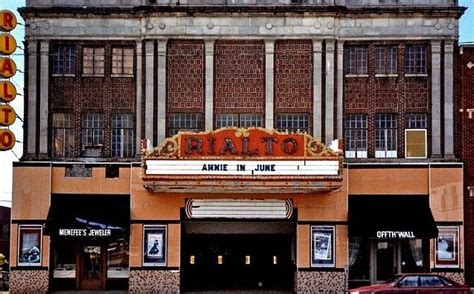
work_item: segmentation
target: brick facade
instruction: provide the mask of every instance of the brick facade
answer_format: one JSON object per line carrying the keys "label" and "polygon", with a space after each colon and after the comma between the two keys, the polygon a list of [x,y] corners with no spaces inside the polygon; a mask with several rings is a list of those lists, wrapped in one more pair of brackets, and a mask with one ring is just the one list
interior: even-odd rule
{"label": "brick facade", "polygon": [[460,115],[460,131],[462,138],[462,159],[464,163],[464,191],[465,199],[464,203],[465,223],[466,221],[465,230],[466,278],[466,284],[474,285],[474,197],[470,196],[469,187],[474,187],[474,133],[474,113],[471,115],[473,118],[469,118],[470,114],[466,110],[470,109],[474,109],[474,67],[468,68],[469,61],[474,65],[474,47],[464,47],[460,56],[459,68],[461,77],[460,83],[461,95],[461,108],[463,111]]}
{"label": "brick facade", "polygon": [[169,40],[167,44],[167,113],[204,113],[204,79],[205,63],[204,52],[205,46],[203,41]]}
{"label": "brick facade", "polygon": [[[135,115],[136,87],[135,76],[128,77],[112,76],[112,48],[116,46],[127,48],[136,48],[134,43],[119,42],[115,43],[88,42],[72,42],[64,44],[72,45],[76,48],[75,69],[74,76],[53,75],[50,69],[50,113],[70,113],[74,114],[75,126],[75,157],[81,157],[81,143],[82,115],[86,113],[101,113],[104,117],[104,142],[103,153],[104,157],[111,157],[110,143],[111,139],[110,120],[111,114],[120,113],[130,113]],[[98,77],[83,76],[82,71],[82,54],[84,46],[99,46],[105,48],[105,75]],[[64,43],[51,42],[50,47],[50,52],[52,52],[53,48]],[[50,155],[53,148],[49,147]],[[134,70],[136,67],[136,61],[134,61]],[[50,125],[52,122],[52,116],[50,116]]]}
{"label": "brick facade", "polygon": [[[368,71],[367,75],[359,75],[351,76],[345,75],[344,80],[344,115],[353,114],[366,114],[368,118],[368,136],[367,140],[368,154],[369,158],[375,156],[375,115],[384,113],[397,115],[397,157],[402,158],[405,156],[404,146],[406,119],[406,114],[411,113],[423,113],[427,114],[428,126],[428,157],[430,156],[430,124],[431,102],[431,76],[430,66],[431,62],[430,51],[430,44],[426,43],[426,58],[427,74],[422,76],[409,76],[405,74],[405,46],[408,44],[384,43],[353,43],[347,42],[344,46],[363,46],[368,48]],[[376,75],[375,66],[376,66],[375,49],[378,46],[397,46],[397,73],[393,75]]]}
{"label": "brick facade", "polygon": [[265,45],[263,41],[216,41],[215,45],[214,92],[214,109],[216,114],[221,113],[265,113]]}

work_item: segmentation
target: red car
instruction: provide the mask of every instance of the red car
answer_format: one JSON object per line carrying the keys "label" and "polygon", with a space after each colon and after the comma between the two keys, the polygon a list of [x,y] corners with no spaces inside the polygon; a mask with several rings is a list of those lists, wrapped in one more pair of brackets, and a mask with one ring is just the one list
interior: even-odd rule
{"label": "red car", "polygon": [[350,294],[361,294],[384,293],[420,293],[457,294],[470,294],[470,289],[468,286],[455,282],[443,276],[435,274],[419,273],[421,274],[406,274],[396,275],[391,279],[382,284],[362,287],[350,290]]}

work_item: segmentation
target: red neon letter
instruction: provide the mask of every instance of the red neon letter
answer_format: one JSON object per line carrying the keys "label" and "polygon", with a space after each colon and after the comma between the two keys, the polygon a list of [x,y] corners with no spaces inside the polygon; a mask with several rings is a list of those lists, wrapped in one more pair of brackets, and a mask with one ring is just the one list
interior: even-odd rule
{"label": "red neon letter", "polygon": [[9,132],[5,132],[1,134],[0,140],[0,144],[1,144],[6,147],[10,146],[13,140],[12,136]]}
{"label": "red neon letter", "polygon": [[4,123],[7,124],[8,124],[9,120],[10,113],[12,112],[12,109],[8,108],[4,108],[0,110],[4,113],[5,116],[4,119]]}
{"label": "red neon letter", "polygon": [[13,27],[13,18],[12,14],[8,13],[4,13],[3,16],[3,24],[6,28],[6,26],[11,27]]}

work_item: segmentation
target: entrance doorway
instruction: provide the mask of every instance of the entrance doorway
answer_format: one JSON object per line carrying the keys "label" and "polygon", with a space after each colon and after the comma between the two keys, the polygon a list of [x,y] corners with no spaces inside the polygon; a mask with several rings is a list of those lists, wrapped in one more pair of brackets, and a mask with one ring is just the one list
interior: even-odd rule
{"label": "entrance doorway", "polygon": [[[294,234],[285,233],[263,234],[257,234],[258,230],[253,233],[239,231],[239,227],[246,226],[241,224],[234,224],[235,233],[223,233],[225,229],[218,233],[211,229],[212,234],[199,234],[187,233],[185,228],[182,240],[182,251],[181,262],[183,291],[247,290],[270,290],[293,291],[295,262]],[[248,226],[256,228],[259,224],[249,224]]]}
{"label": "entrance doorway", "polygon": [[106,273],[106,253],[105,249],[103,245],[95,244],[85,244],[81,246],[81,251],[79,257],[80,261],[79,284],[79,289],[88,290],[101,290],[105,289]]}
{"label": "entrance doorway", "polygon": [[371,284],[377,284],[386,281],[396,274],[403,273],[425,272],[429,270],[429,240],[419,239],[379,239],[357,238],[350,238],[350,247],[349,288],[353,288]]}

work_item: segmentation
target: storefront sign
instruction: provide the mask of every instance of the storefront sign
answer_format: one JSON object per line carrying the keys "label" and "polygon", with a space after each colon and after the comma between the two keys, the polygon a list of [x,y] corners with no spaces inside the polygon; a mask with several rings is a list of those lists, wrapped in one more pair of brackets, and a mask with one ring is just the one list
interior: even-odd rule
{"label": "storefront sign", "polygon": [[9,55],[13,53],[16,49],[17,45],[15,38],[11,35],[7,33],[8,34],[0,34],[0,53],[5,55]]}
{"label": "storefront sign", "polygon": [[12,149],[15,144],[16,140],[15,136],[14,136],[13,132],[8,129],[0,129],[0,151],[4,151]]}
{"label": "storefront sign", "polygon": [[412,238],[410,239],[416,238],[413,231],[377,231],[376,236],[381,239],[407,239]]}
{"label": "storefront sign", "polygon": [[148,160],[146,164],[146,175],[218,175],[241,176],[313,176],[338,175],[339,169],[339,161],[296,160],[286,161],[263,161],[228,160],[226,161],[206,160],[192,160],[188,161],[172,160]]}
{"label": "storefront sign", "polygon": [[13,124],[15,122],[16,118],[16,114],[14,110],[11,106],[7,105],[0,105],[0,126],[9,126]]}
{"label": "storefront sign", "polygon": [[10,81],[0,81],[0,102],[9,102],[13,101],[16,97],[17,93],[16,88]]}
{"label": "storefront sign", "polygon": [[63,228],[58,230],[58,234],[59,236],[68,237],[108,237],[112,235],[112,230],[110,229],[69,229]]}
{"label": "storefront sign", "polygon": [[3,78],[9,78],[13,77],[16,73],[17,68],[15,63],[13,60],[13,59],[7,57],[4,57],[0,58],[0,77]]}
{"label": "storefront sign", "polygon": [[5,31],[7,32],[12,30],[16,27],[17,23],[17,21],[16,17],[14,13],[8,10],[1,10],[0,13],[0,29],[1,31]]}

